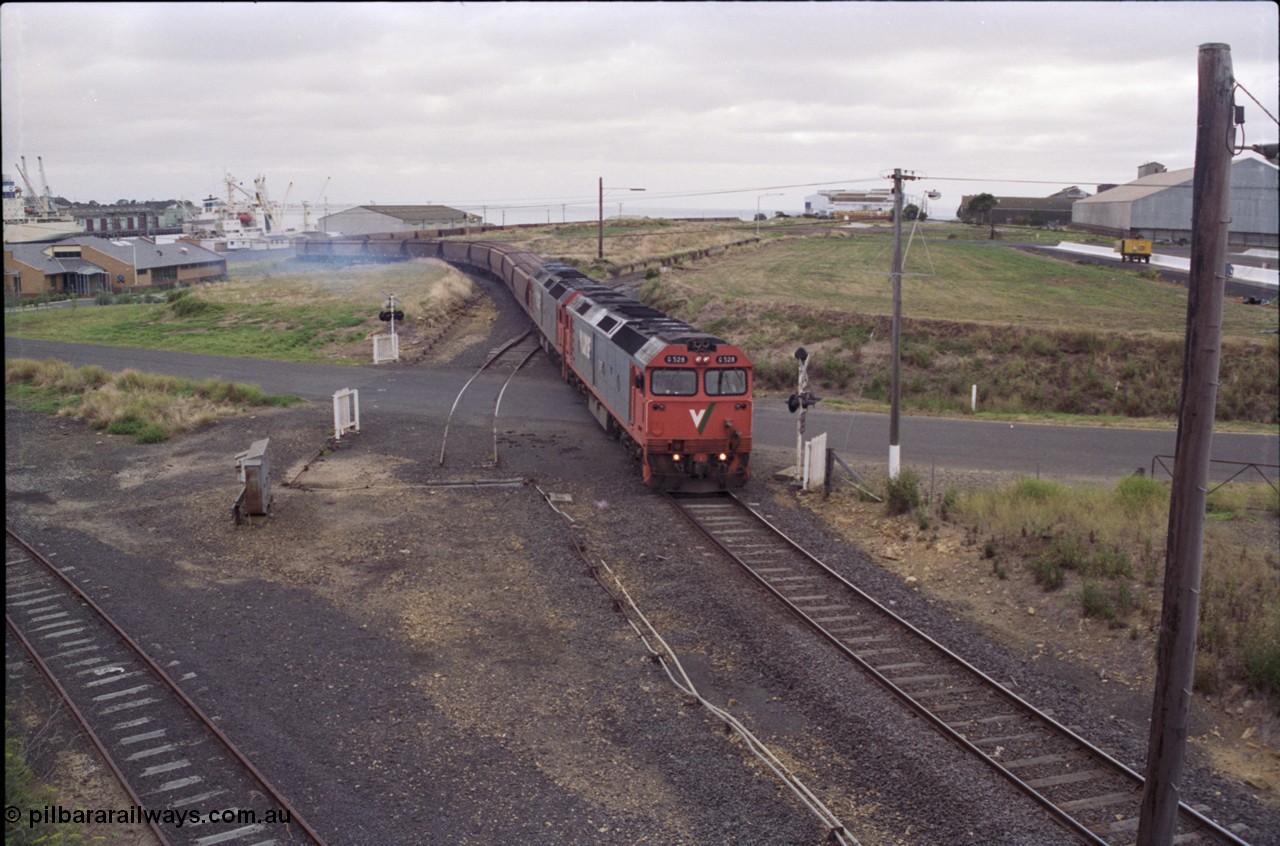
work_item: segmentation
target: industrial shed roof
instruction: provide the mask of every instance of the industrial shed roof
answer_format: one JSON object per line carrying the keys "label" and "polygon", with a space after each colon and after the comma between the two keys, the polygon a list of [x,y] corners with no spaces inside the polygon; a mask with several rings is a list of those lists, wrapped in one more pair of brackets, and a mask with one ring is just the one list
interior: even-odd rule
{"label": "industrial shed roof", "polygon": [[1132,182],[1109,189],[1093,196],[1077,200],[1077,204],[1129,202],[1139,200],[1171,187],[1191,182],[1193,178],[1193,167],[1179,170],[1157,173],[1142,177]]}
{"label": "industrial shed roof", "polygon": [[475,216],[460,210],[441,205],[363,205],[356,208],[368,210],[408,222],[433,221],[451,221]]}

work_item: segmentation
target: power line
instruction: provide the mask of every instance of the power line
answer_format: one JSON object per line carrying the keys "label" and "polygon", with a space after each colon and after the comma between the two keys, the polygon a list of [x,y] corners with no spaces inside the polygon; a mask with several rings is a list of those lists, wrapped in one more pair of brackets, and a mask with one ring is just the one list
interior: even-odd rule
{"label": "power line", "polygon": [[1105,184],[1106,180],[1089,179],[1085,180],[1080,179],[1040,180],[1012,179],[997,177],[948,177],[926,176],[920,178],[932,181],[951,181],[1026,184],[1048,184],[1053,185],[1076,184]]}
{"label": "power line", "polygon": [[[813,182],[734,188],[702,189],[689,191],[647,192],[644,198],[628,198],[628,204],[641,203],[652,200],[715,196],[775,190],[875,182],[881,182],[884,177],[876,176]],[[503,209],[541,208],[558,205],[572,206],[596,204],[598,197],[550,197],[546,198],[524,198],[505,203],[498,201],[470,201],[465,204],[447,202],[446,204],[462,209],[478,208]]]}

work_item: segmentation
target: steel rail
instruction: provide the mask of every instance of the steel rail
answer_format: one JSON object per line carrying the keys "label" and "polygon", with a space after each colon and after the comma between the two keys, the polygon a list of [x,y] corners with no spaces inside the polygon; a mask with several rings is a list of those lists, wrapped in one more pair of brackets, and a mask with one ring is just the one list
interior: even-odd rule
{"label": "steel rail", "polygon": [[463,396],[474,381],[478,377],[497,360],[503,356],[508,350],[529,336],[533,330],[531,329],[518,336],[504,343],[495,351],[489,357],[464,384],[456,396],[446,421],[438,463],[442,468],[445,464],[447,441],[453,416]]}
{"label": "steel rail", "polygon": [[[1087,842],[1099,846],[1112,845],[971,741],[866,660],[784,594],[691,513],[682,503],[699,499],[703,501],[729,501],[784,545],[871,609],[917,639],[920,643],[977,680],[987,691],[995,694],[1020,712],[1081,749],[1139,788],[1144,782],[1142,776],[1043,712],[1035,708],[976,667],[935,640],[842,576],[806,550],[732,492],[724,492],[716,495],[696,497],[691,495],[668,494],[668,499],[683,517],[809,626],[872,676],[875,680],[964,749],[976,755],[1044,808],[1060,823]],[[1188,805],[1180,804],[1180,811],[1193,824],[1229,846],[1249,846],[1246,842]]]}
{"label": "steel rail", "polygon": [[[71,697],[69,693],[56,677],[52,669],[37,652],[34,647],[18,627],[13,619],[6,612],[6,626],[10,633],[15,636],[34,664],[61,699],[105,762],[115,778],[128,795],[135,806],[142,806],[142,800],[118,766],[105,745]],[[147,824],[160,842],[166,846],[171,846],[172,842],[165,836],[156,819],[148,819]]]}
{"label": "steel rail", "polygon": [[6,527],[7,537],[65,586],[77,600],[81,601],[97,615],[100,621],[126,644],[145,665],[222,745],[225,750],[259,783],[269,797],[290,814],[290,819],[319,846],[327,846],[326,842],[303,818],[292,805],[266,778],[235,744],[141,647],[134,639],[119,626],[109,614],[51,562],[10,528]]}
{"label": "steel rail", "polygon": [[499,392],[495,402],[493,418],[493,467],[500,467],[498,445],[498,418],[501,404],[505,391],[520,369],[540,351],[540,346],[535,345],[533,349],[518,363],[506,380]]}

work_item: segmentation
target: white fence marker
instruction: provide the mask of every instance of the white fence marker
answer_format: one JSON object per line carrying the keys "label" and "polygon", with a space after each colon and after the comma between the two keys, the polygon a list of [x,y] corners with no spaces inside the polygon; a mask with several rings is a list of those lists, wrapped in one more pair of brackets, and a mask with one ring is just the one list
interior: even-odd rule
{"label": "white fence marker", "polygon": [[387,361],[399,361],[399,336],[395,334],[374,335],[373,359],[375,364]]}
{"label": "white fence marker", "polygon": [[824,432],[806,443],[802,483],[802,489],[820,488],[825,485],[827,466],[826,458],[827,446],[827,433]]}
{"label": "white fence marker", "polygon": [[358,391],[354,389],[344,389],[335,393],[333,397],[335,440],[339,440],[344,432],[352,430],[359,434],[360,429]]}

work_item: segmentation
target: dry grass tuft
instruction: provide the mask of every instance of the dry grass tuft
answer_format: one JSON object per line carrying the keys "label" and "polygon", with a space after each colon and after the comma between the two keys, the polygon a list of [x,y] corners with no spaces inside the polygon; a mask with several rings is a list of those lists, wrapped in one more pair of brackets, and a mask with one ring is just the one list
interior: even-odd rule
{"label": "dry grass tuft", "polygon": [[14,359],[6,362],[6,395],[36,410],[71,417],[110,434],[129,434],[142,444],[164,441],[174,434],[197,429],[223,417],[239,414],[252,407],[290,404],[294,398],[270,396],[254,386],[217,379],[194,380],[127,370],[115,375],[99,367],[91,366],[76,369],[58,360]]}

